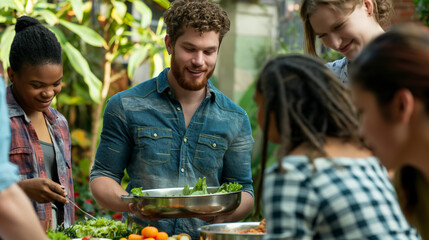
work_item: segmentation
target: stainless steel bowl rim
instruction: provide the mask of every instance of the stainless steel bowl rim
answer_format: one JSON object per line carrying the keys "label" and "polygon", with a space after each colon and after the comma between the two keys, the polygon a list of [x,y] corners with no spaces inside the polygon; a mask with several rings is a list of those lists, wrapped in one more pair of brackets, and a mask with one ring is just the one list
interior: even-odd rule
{"label": "stainless steel bowl rim", "polygon": [[[214,234],[223,235],[246,236],[261,236],[266,234],[264,233],[244,233],[232,232],[235,229],[225,229],[225,231],[217,230],[211,230],[206,228],[215,228],[221,226],[230,227],[234,227],[247,226],[250,228],[244,229],[240,229],[236,231],[240,231],[245,230],[259,226],[260,222],[238,222],[236,223],[223,223],[206,225],[199,227],[198,230],[199,232],[212,235]],[[231,231],[231,232],[227,232],[227,230]]]}
{"label": "stainless steel bowl rim", "polygon": [[[210,197],[220,195],[231,195],[236,194],[240,192],[242,192],[242,190],[239,191],[223,193],[212,193],[201,195],[194,195],[174,196],[140,196],[131,194],[128,196],[131,196],[135,198],[142,198],[146,199],[150,198],[159,199],[165,198],[172,199],[186,198],[190,198],[199,197],[197,198],[206,197]],[[175,190],[180,191],[184,189],[182,188],[162,188],[158,189],[150,189],[142,190],[143,193],[154,192],[162,190],[163,191],[173,191]],[[219,187],[207,187],[208,191],[209,190],[217,189]]]}
{"label": "stainless steel bowl rim", "polygon": [[135,203],[140,210],[141,215],[163,218],[180,218],[191,217],[214,216],[227,213],[237,208],[241,201],[241,191],[226,193],[215,193],[218,187],[208,187],[207,191],[212,194],[202,195],[196,195],[180,196],[184,188],[165,188],[142,190],[143,194],[148,192],[149,196],[122,195],[121,198],[122,202],[129,203]]}

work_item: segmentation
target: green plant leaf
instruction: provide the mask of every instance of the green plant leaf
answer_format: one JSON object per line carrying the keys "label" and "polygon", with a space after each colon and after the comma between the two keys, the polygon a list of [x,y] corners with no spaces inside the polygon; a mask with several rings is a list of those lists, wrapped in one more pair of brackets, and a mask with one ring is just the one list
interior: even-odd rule
{"label": "green plant leaf", "polygon": [[52,12],[44,9],[45,10],[41,10],[37,11],[37,14],[43,18],[49,25],[53,26],[59,22],[59,20],[57,16]]}
{"label": "green plant leaf", "polygon": [[24,12],[24,6],[21,1],[13,0],[1,0],[0,3],[0,7],[1,9],[6,8],[16,9],[19,12]]}
{"label": "green plant leaf", "polygon": [[102,84],[100,80],[91,72],[89,72],[89,75],[84,77],[85,82],[88,84],[89,90],[89,94],[92,100],[96,103],[100,103],[101,93]]}
{"label": "green plant leaf", "polygon": [[165,9],[168,9],[170,5],[170,1],[166,0],[152,0],[155,2],[159,5]]}
{"label": "green plant leaf", "polygon": [[113,5],[114,7],[112,11],[112,15],[111,17],[115,19],[116,22],[120,25],[124,24],[123,23],[123,20],[127,12],[127,8],[126,4],[120,1],[113,1]]}
{"label": "green plant leaf", "polygon": [[157,36],[164,35],[165,35],[165,29],[163,33],[163,31],[164,27],[163,29],[164,23],[164,19],[165,18],[161,17],[158,22],[158,25],[156,30],[156,34]]}
{"label": "green plant leaf", "polygon": [[130,78],[133,78],[135,71],[142,63],[146,58],[147,58],[150,47],[149,45],[145,45],[145,46],[137,48],[138,49],[134,50],[129,59],[127,71]]}
{"label": "green plant leaf", "polygon": [[0,49],[0,59],[3,63],[3,68],[6,69],[9,64],[9,55],[12,42],[15,35],[14,25],[11,25],[6,28],[1,36],[0,43],[1,48]]}
{"label": "green plant leaf", "polygon": [[88,87],[90,96],[92,101],[96,103],[100,103],[100,97],[102,84],[100,80],[94,75],[90,69],[87,61],[77,49],[72,45],[67,40],[63,33],[59,29],[52,27],[46,26],[54,32],[62,46],[63,50],[70,62],[72,66],[83,78]]}
{"label": "green plant leaf", "polygon": [[89,94],[91,98],[94,102],[99,103],[100,101],[100,93],[102,84],[100,80],[92,73],[86,60],[77,49],[73,47],[68,41],[63,47],[63,49],[67,56],[74,69],[82,76],[89,89]]}
{"label": "green plant leaf", "polygon": [[76,17],[80,24],[82,22],[83,14],[83,5],[82,0],[70,0],[72,7]]}
{"label": "green plant leaf", "polygon": [[159,75],[159,74],[164,68],[162,56],[158,53],[153,56],[153,66],[152,77]]}
{"label": "green plant leaf", "polygon": [[58,95],[58,101],[60,104],[75,105],[82,105],[86,103],[86,101],[84,97],[80,96],[71,96],[65,93],[60,94],[62,95]]}
{"label": "green plant leaf", "polygon": [[93,46],[100,47],[106,44],[105,40],[96,32],[88,27],[69,22],[65,20],[61,19],[59,23],[71,31],[75,33],[84,41],[89,44]]}
{"label": "green plant leaf", "polygon": [[137,1],[134,3],[136,9],[141,15],[141,27],[144,28],[145,28],[149,27],[152,20],[152,12],[150,8],[145,4],[143,2]]}

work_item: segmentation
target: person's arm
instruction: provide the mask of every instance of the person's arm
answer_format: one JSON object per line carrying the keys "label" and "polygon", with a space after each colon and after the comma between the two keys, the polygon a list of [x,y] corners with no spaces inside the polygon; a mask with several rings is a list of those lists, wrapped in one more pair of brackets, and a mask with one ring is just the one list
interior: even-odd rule
{"label": "person's arm", "polygon": [[224,158],[224,167],[222,177],[223,181],[227,180],[229,182],[236,182],[243,185],[241,202],[238,208],[230,214],[215,217],[214,222],[218,223],[225,222],[233,222],[241,220],[248,216],[251,212],[254,205],[253,192],[251,168],[251,152],[254,141],[252,137],[250,122],[246,114],[242,119],[240,131],[238,131],[239,135],[233,141],[226,152]]}
{"label": "person's arm", "polygon": [[31,178],[33,179],[28,179],[20,181],[17,183],[30,199],[39,203],[60,202],[64,204],[68,204],[68,200],[65,197],[67,194],[64,187],[57,183],[49,179],[45,178]]}
{"label": "person's arm", "polygon": [[121,195],[129,195],[122,187],[120,183],[124,175],[124,169],[125,169],[132,150],[132,141],[128,133],[128,125],[123,107],[119,95],[114,95],[107,103],[103,117],[103,128],[101,133],[100,140],[92,169],[90,175],[90,189],[96,202],[101,206],[113,211],[119,211],[126,212],[130,211],[129,206],[121,201]]}
{"label": "person's arm", "polygon": [[103,177],[98,177],[94,179],[90,182],[90,188],[94,198],[99,205],[112,211],[117,211],[126,212],[130,211],[129,207],[127,203],[122,202],[121,195],[128,195],[128,193],[123,189],[121,185],[111,178],[102,176]]}
{"label": "person's arm", "polygon": [[40,239],[47,240],[48,238],[41,225],[28,198],[20,188],[15,183],[8,188],[0,192],[0,235],[4,240],[13,239],[27,239],[38,240]]}
{"label": "person's arm", "polygon": [[244,192],[241,192],[241,202],[239,206],[235,211],[230,214],[225,215],[221,215],[214,218],[212,223],[213,223],[236,222],[241,220],[248,216],[251,211],[252,211],[254,204],[253,196],[247,192],[242,191]]}

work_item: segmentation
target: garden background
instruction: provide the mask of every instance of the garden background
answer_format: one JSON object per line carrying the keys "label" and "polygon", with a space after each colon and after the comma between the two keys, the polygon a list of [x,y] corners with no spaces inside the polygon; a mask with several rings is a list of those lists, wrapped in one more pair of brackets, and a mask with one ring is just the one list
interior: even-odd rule
{"label": "garden background", "polygon": [[[168,0],[0,0],[0,59],[3,63],[3,68],[7,69],[9,63],[8,59],[11,43],[15,34],[14,27],[17,18],[23,15],[28,15],[36,18],[55,33],[63,48],[63,61],[64,73],[62,90],[53,103],[53,107],[59,110],[68,120],[72,139],[72,151],[73,171],[76,203],[83,209],[97,217],[121,219],[121,213],[115,213],[99,207],[94,200],[89,190],[88,177],[97,146],[102,125],[102,116],[106,101],[109,97],[118,92],[129,88],[141,81],[157,75],[164,68],[170,66],[169,57],[164,46],[165,29],[161,13],[171,4]],[[258,21],[256,17],[270,21],[274,19],[275,33],[264,37],[257,47],[252,49],[254,59],[247,67],[251,69],[251,74],[245,74],[248,83],[243,85],[238,84],[232,85],[222,82],[224,73],[216,71],[211,81],[246,110],[249,116],[256,144],[252,153],[252,169],[255,191],[258,185],[260,150],[259,141],[261,133],[256,122],[256,106],[252,100],[254,89],[253,83],[259,69],[268,58],[281,53],[302,52],[302,29],[298,15],[297,0],[241,0],[221,0],[217,1],[237,22],[232,28],[240,29],[246,17],[242,12],[251,12],[242,9],[259,7],[252,21]],[[429,0],[414,0],[413,4],[414,14],[406,17],[411,21],[419,21],[429,26]],[[319,44],[320,52],[326,61],[342,57],[325,49]],[[275,150],[277,145],[269,145],[269,164],[275,162],[276,157]],[[223,45],[240,41],[239,34],[231,36]],[[220,58],[231,58],[221,47]],[[80,211],[76,211],[76,219],[81,220],[85,217]],[[260,220],[262,213],[257,213],[252,220]],[[128,183],[127,174],[123,180],[123,187]],[[274,9],[277,15],[273,17],[269,9]],[[238,91],[230,90],[238,86]],[[248,53],[249,48],[241,51]]]}

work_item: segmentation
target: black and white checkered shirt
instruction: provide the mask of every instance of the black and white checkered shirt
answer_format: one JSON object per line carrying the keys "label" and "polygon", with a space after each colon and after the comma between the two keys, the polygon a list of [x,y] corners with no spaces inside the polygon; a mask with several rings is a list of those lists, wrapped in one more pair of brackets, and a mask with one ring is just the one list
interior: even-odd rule
{"label": "black and white checkered shirt", "polygon": [[267,231],[266,239],[380,239],[384,240],[395,239],[421,239],[415,229],[410,227],[401,211],[394,189],[388,177],[385,169],[376,158],[337,158],[331,159],[317,158],[312,165],[306,156],[288,156],[283,159],[283,165],[287,173],[278,173],[276,165],[266,170],[263,197],[263,205]]}

